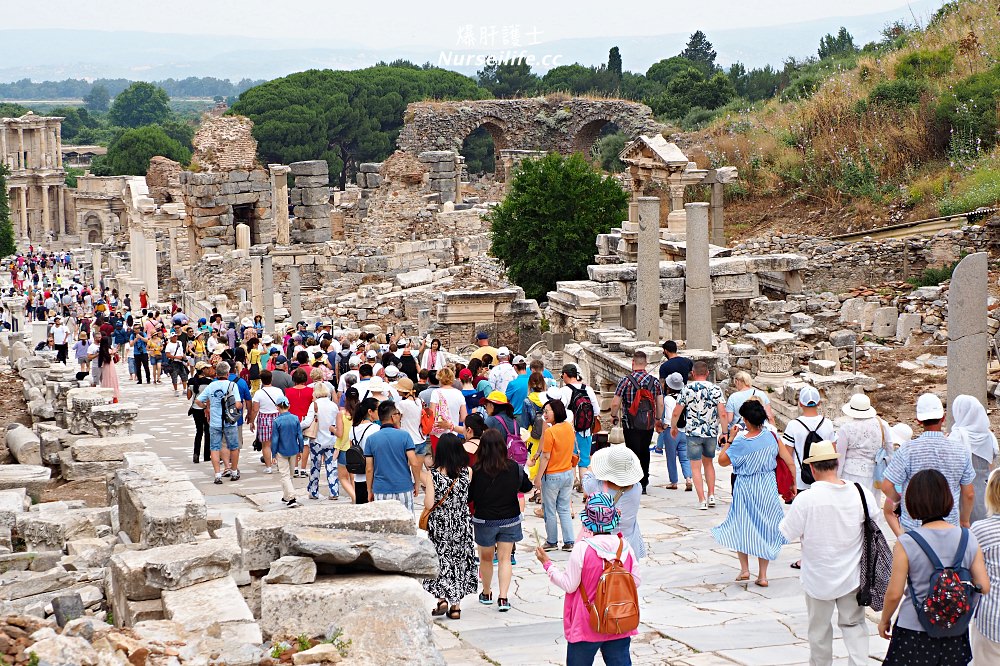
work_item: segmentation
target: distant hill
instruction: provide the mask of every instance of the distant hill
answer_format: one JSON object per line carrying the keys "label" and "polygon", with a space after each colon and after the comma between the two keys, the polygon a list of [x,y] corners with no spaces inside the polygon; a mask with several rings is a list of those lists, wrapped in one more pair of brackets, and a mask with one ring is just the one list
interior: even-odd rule
{"label": "distant hill", "polygon": [[[335,41],[264,39],[226,35],[210,36],[132,32],[111,32],[77,30],[0,30],[0,83],[29,78],[36,81],[72,78],[122,78],[148,80],[209,76],[233,79],[269,79],[312,68],[355,69],[401,58],[420,64],[428,62],[471,75],[479,69],[476,65],[448,67],[442,60],[442,50],[427,46],[396,47],[389,49],[374,49],[339,38]],[[942,4],[941,0],[915,0],[907,10],[750,29],[706,31],[718,52],[718,62],[725,67],[738,60],[750,67],[779,64],[788,56],[802,58],[813,54],[821,36],[845,25],[860,44],[874,39],[886,24],[899,19],[911,21],[913,16],[924,17]],[[599,64],[606,61],[609,47],[619,45],[625,70],[644,72],[651,64],[681,51],[690,34],[673,32],[653,37],[628,36],[555,40],[534,47],[537,55],[557,55],[562,58],[555,64]],[[549,67],[535,65],[535,72],[544,73]],[[444,51],[462,55],[448,44]],[[668,24],[666,12],[661,18]]]}

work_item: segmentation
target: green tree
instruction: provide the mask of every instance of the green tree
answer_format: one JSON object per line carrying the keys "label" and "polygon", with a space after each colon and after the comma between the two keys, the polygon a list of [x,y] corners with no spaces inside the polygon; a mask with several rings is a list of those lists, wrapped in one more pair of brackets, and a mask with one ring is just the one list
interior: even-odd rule
{"label": "green tree", "polygon": [[54,107],[49,113],[49,115],[63,117],[60,130],[61,136],[64,143],[70,144],[77,143],[77,137],[82,130],[99,128],[100,124],[88,111],[85,107]]}
{"label": "green tree", "polygon": [[16,118],[22,116],[30,110],[18,104],[6,102],[0,102],[0,118],[5,117]]}
{"label": "green tree", "polygon": [[717,54],[707,36],[699,30],[691,35],[684,50],[679,55],[695,64],[706,76],[713,74],[717,69],[715,61]]}
{"label": "green tree", "polygon": [[603,170],[613,173],[617,173],[623,171],[626,165],[620,161],[619,157],[627,142],[626,136],[620,132],[606,135],[599,138],[595,146],[598,163]]}
{"label": "green tree", "polygon": [[510,98],[530,96],[537,90],[539,80],[537,76],[531,72],[531,68],[524,58],[506,61],[489,63],[481,70],[477,72],[477,78],[480,84],[491,92],[494,97],[501,98]]}
{"label": "green tree", "polygon": [[284,163],[313,159],[326,159],[332,174],[340,174],[339,183],[343,188],[359,162],[384,160],[392,151],[399,133],[408,103],[426,99],[479,99],[490,95],[467,76],[438,68],[419,69],[383,66],[351,71],[311,70],[261,84],[242,93],[230,112],[252,118],[260,157],[268,163]]}
{"label": "green tree", "polygon": [[109,147],[107,155],[95,159],[91,171],[96,175],[145,175],[148,169],[150,159],[155,156],[162,156],[186,164],[190,162],[191,152],[166,134],[162,128],[156,125],[125,130]]}
{"label": "green tree", "polygon": [[602,90],[602,86],[596,69],[592,67],[586,67],[577,63],[559,66],[548,71],[541,80],[541,88],[547,92],[561,91],[576,94],[580,94]]}
{"label": "green tree", "polygon": [[13,255],[16,251],[15,239],[10,212],[8,196],[7,177],[10,172],[8,167],[2,162],[0,162],[0,258],[4,258],[8,256]]}
{"label": "green tree", "polygon": [[184,147],[189,150],[193,150],[193,145],[192,143],[195,131],[195,127],[190,123],[182,120],[172,118],[159,124],[166,134]]}
{"label": "green tree", "polygon": [[596,235],[608,232],[627,215],[628,196],[614,179],[606,178],[579,153],[567,157],[552,153],[538,160],[526,160],[520,163],[507,196],[490,214],[492,244],[491,253],[505,264],[510,278],[525,290],[527,297],[543,300],[558,280],[585,279],[587,266],[592,260]]}
{"label": "green tree", "polygon": [[101,84],[94,84],[89,92],[83,99],[85,106],[89,111],[96,112],[104,112],[108,111],[110,100],[110,94],[107,88]]}
{"label": "green tree", "polygon": [[821,60],[827,58],[856,53],[858,50],[854,42],[853,37],[847,30],[846,27],[841,27],[836,36],[828,34],[821,38],[818,54]]}
{"label": "green tree", "polygon": [[116,96],[109,112],[109,120],[111,124],[129,128],[134,128],[166,121],[170,115],[168,95],[163,89],[145,82],[136,82]]}
{"label": "green tree", "polygon": [[690,60],[682,56],[675,56],[655,63],[646,71],[646,78],[659,84],[664,87],[669,86],[672,81],[683,74],[692,73],[694,78],[701,80],[705,78],[705,73]]}
{"label": "green tree", "polygon": [[622,77],[622,61],[619,49],[617,46],[610,48],[607,69],[611,78],[611,82],[616,90],[620,88]]}

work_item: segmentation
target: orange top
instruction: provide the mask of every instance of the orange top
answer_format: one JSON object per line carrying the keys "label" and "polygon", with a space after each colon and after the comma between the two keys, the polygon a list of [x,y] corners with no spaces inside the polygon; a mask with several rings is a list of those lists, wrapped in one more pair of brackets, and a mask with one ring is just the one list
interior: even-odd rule
{"label": "orange top", "polygon": [[575,431],[570,421],[564,421],[545,430],[542,437],[542,452],[549,454],[550,458],[545,470],[545,474],[553,474],[567,471],[572,468],[572,456],[575,446]]}

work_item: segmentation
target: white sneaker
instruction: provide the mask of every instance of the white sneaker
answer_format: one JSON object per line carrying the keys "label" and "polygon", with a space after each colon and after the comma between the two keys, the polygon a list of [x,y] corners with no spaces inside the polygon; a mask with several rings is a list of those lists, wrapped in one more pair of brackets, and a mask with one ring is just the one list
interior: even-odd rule
{"label": "white sneaker", "polygon": [[267,474],[271,474],[274,472],[273,471],[272,467],[264,467],[263,469],[263,473]]}
{"label": "white sneaker", "polygon": [[708,504],[706,501],[702,501],[699,506],[699,510],[707,510],[708,508]]}
{"label": "white sneaker", "polygon": [[707,503],[709,508],[710,507],[715,507],[716,505],[716,500],[714,495],[709,495]]}

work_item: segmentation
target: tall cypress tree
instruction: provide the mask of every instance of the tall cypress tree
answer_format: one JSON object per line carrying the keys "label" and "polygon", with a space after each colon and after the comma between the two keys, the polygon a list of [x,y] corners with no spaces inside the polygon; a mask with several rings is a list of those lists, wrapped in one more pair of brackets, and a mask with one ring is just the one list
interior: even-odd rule
{"label": "tall cypress tree", "polygon": [[10,172],[8,167],[4,164],[0,162],[0,258],[4,258],[8,256],[13,255],[16,251],[14,232],[11,219],[8,196],[7,177]]}

